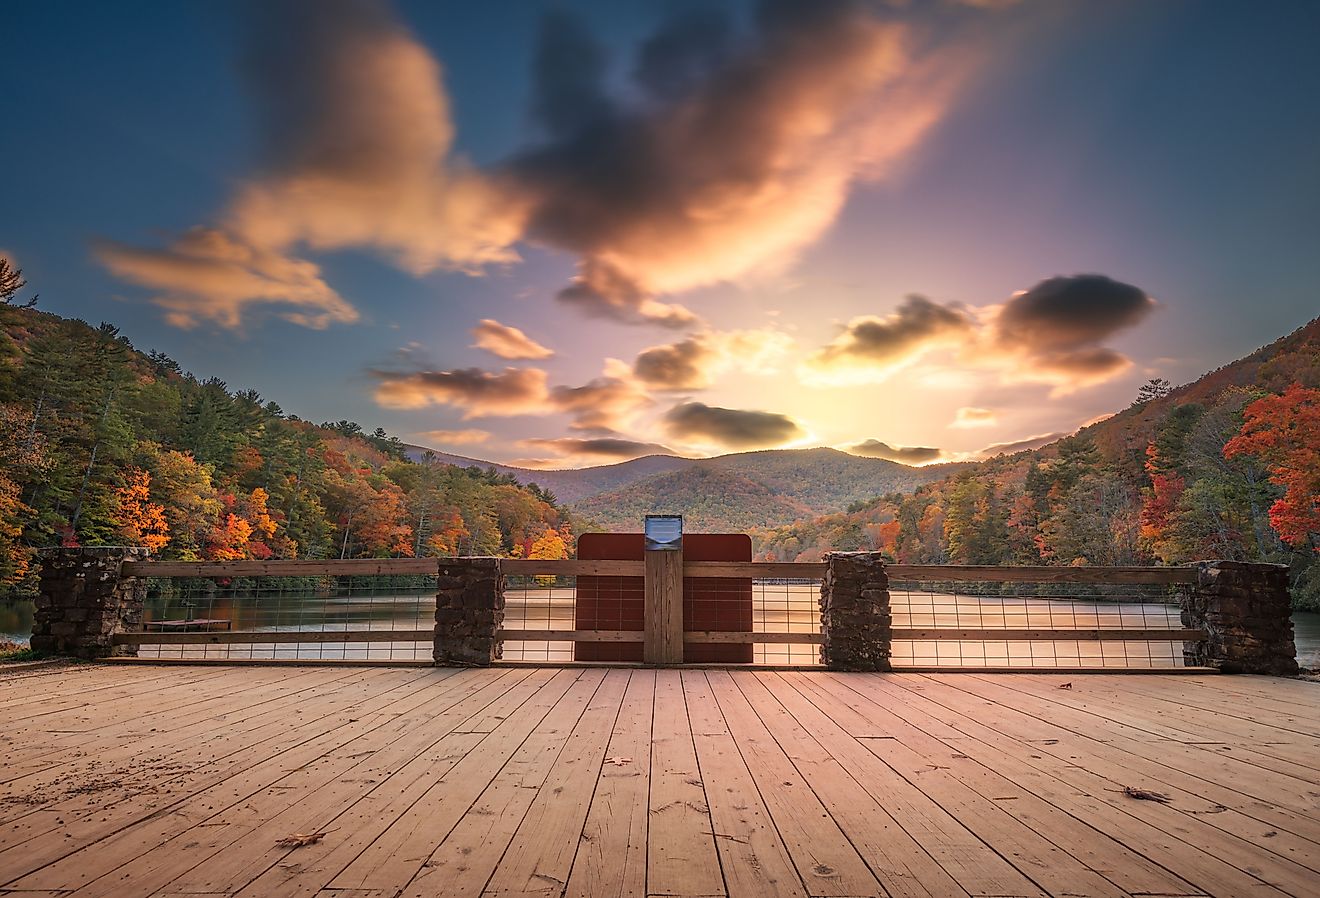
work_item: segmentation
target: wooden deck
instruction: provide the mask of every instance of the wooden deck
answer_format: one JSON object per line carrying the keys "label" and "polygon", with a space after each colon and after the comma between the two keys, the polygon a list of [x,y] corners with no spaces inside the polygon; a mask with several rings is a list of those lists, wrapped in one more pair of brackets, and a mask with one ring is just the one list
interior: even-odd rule
{"label": "wooden deck", "polygon": [[[1257,677],[919,674],[876,675],[726,670],[289,668],[88,665],[0,674],[0,895],[40,896],[540,896],[1269,896],[1320,895],[1320,684]],[[319,833],[315,844],[281,848],[283,837]],[[1127,786],[1164,794],[1168,803],[1128,796]]]}

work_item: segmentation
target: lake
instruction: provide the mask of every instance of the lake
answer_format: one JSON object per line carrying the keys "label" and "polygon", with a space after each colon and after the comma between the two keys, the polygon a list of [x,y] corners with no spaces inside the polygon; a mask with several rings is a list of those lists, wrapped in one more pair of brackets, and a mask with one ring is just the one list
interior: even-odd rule
{"label": "lake", "polygon": [[[421,591],[408,594],[309,594],[219,595],[149,602],[148,617],[152,621],[194,619],[228,620],[233,630],[314,631],[369,629],[424,630],[432,627],[433,594]],[[894,593],[894,627],[1031,628],[1158,628],[1179,626],[1177,606],[1138,602],[1055,601],[1025,597],[977,597],[939,593]],[[1181,643],[1065,642],[894,642],[894,660],[897,664],[952,666],[960,664],[1155,667],[1181,666]],[[348,643],[142,647],[141,657],[266,659],[302,658],[429,661],[430,643]],[[817,632],[817,588],[812,585],[757,582],[753,594],[753,631]],[[574,595],[571,587],[534,587],[507,592],[506,627],[520,629],[572,629]],[[1320,612],[1293,613],[1299,663],[1313,669],[1320,667]],[[31,634],[33,605],[30,601],[0,601],[0,635],[24,643]],[[504,651],[507,660],[572,660],[571,645],[562,642],[507,642]],[[757,644],[756,659],[759,663],[810,663],[815,660],[815,646]]]}

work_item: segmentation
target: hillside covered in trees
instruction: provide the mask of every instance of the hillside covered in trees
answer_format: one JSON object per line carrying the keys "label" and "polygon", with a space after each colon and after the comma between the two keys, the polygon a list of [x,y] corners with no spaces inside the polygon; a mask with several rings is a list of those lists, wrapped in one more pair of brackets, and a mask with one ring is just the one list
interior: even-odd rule
{"label": "hillside covered in trees", "polygon": [[352,422],[316,425],[293,416],[251,391],[232,392],[221,380],[199,380],[159,353],[142,354],[112,325],[91,326],[28,308],[0,304],[0,594],[31,589],[33,550],[48,545],[132,544],[149,546],[159,558],[194,560],[492,554],[567,557],[573,540],[568,514],[549,493],[494,471],[408,461],[401,442],[379,430],[369,434]]}
{"label": "hillside covered in trees", "polygon": [[1295,600],[1298,607],[1320,610],[1320,322],[1319,318],[1290,335],[1191,384],[1169,391],[1167,384],[1152,381],[1132,407],[1042,449],[989,459],[905,495],[890,493],[855,505],[846,512],[753,532],[758,558],[775,560],[815,560],[829,550],[879,550],[904,563],[1120,565],[1185,562],[1198,559],[1266,560],[1292,566]]}

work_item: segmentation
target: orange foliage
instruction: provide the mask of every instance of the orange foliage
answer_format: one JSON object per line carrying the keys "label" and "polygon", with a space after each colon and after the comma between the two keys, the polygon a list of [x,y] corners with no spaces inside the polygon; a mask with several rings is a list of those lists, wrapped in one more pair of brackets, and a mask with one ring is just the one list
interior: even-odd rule
{"label": "orange foliage", "polygon": [[1320,390],[1305,388],[1295,382],[1284,393],[1260,398],[1246,407],[1241,431],[1223,447],[1226,459],[1245,454],[1257,456],[1268,466],[1271,482],[1283,487],[1285,492],[1273,505],[1269,512],[1271,525],[1285,541],[1299,548],[1313,542],[1313,537],[1320,533]]}
{"label": "orange foliage", "polygon": [[129,469],[124,484],[115,491],[118,511],[116,515],[119,533],[132,545],[142,545],[154,552],[161,550],[171,541],[170,530],[163,505],[151,501],[150,491],[151,479],[147,471],[139,469]]}

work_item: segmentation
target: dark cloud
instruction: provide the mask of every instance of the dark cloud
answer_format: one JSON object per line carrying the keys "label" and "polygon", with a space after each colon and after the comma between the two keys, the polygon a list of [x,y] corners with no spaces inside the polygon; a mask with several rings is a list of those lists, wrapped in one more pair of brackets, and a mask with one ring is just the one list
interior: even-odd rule
{"label": "dark cloud", "polygon": [[942,116],[971,68],[972,54],[925,46],[914,29],[862,0],[761,1],[749,33],[737,35],[724,14],[709,9],[672,19],[643,44],[633,67],[635,91],[610,92],[605,52],[580,21],[560,12],[546,17],[537,50],[533,110],[544,136],[503,168],[530,208],[525,237],[575,252],[581,261],[580,278],[558,297],[592,313],[632,321],[685,324],[669,306],[645,308],[655,297],[785,264],[833,223],[855,180],[884,178]]}
{"label": "dark cloud", "polygon": [[588,439],[567,437],[552,439],[529,439],[523,441],[524,445],[536,449],[547,449],[562,455],[585,455],[618,458],[634,458],[646,455],[661,454],[673,454],[669,448],[660,444],[635,441],[621,438],[600,438]]}
{"label": "dark cloud", "polygon": [[544,414],[554,410],[548,404],[547,374],[540,369],[507,367],[501,372],[491,372],[476,368],[441,371],[421,370],[406,372],[372,371],[378,382],[374,395],[377,402],[384,407],[407,409],[421,408],[430,405],[449,405],[465,409],[464,418],[529,414]]}
{"label": "dark cloud", "polygon": [[851,454],[888,460],[910,465],[916,465],[935,461],[941,457],[942,449],[927,447],[896,447],[874,439],[869,439],[860,443],[846,447],[846,451]]}
{"label": "dark cloud", "polygon": [[635,413],[651,404],[651,401],[639,387],[629,379],[607,375],[593,380],[579,387],[556,386],[551,393],[551,400],[556,410],[571,415],[573,419],[569,426],[573,430],[607,435],[622,428]]}
{"label": "dark cloud", "polygon": [[862,316],[850,321],[841,335],[806,360],[805,366],[807,374],[830,380],[860,380],[882,378],[933,348],[961,343],[974,333],[976,323],[968,312],[958,306],[940,304],[919,295],[909,295],[890,316]]}
{"label": "dark cloud", "polygon": [[676,343],[648,348],[638,355],[633,366],[634,376],[649,387],[664,390],[681,390],[702,389],[710,385],[709,366],[718,354],[700,337],[692,337]]}
{"label": "dark cloud", "polygon": [[761,411],[740,410],[709,406],[699,402],[686,402],[673,407],[664,416],[666,431],[678,439],[715,443],[732,448],[749,448],[777,446],[803,436],[804,432],[798,424],[786,415]]}
{"label": "dark cloud", "polygon": [[996,338],[1000,344],[1009,347],[1024,347],[1036,354],[1087,348],[1121,330],[1138,324],[1155,308],[1155,302],[1140,288],[1097,274],[1084,274],[1075,276],[1050,278],[1011,298],[1004,306],[996,322]]}
{"label": "dark cloud", "polygon": [[660,302],[650,297],[632,280],[605,264],[598,262],[588,262],[581,266],[577,277],[557,294],[557,299],[592,317],[611,319],[625,323],[647,323],[673,328],[681,328],[698,323],[697,316],[681,305]]}

